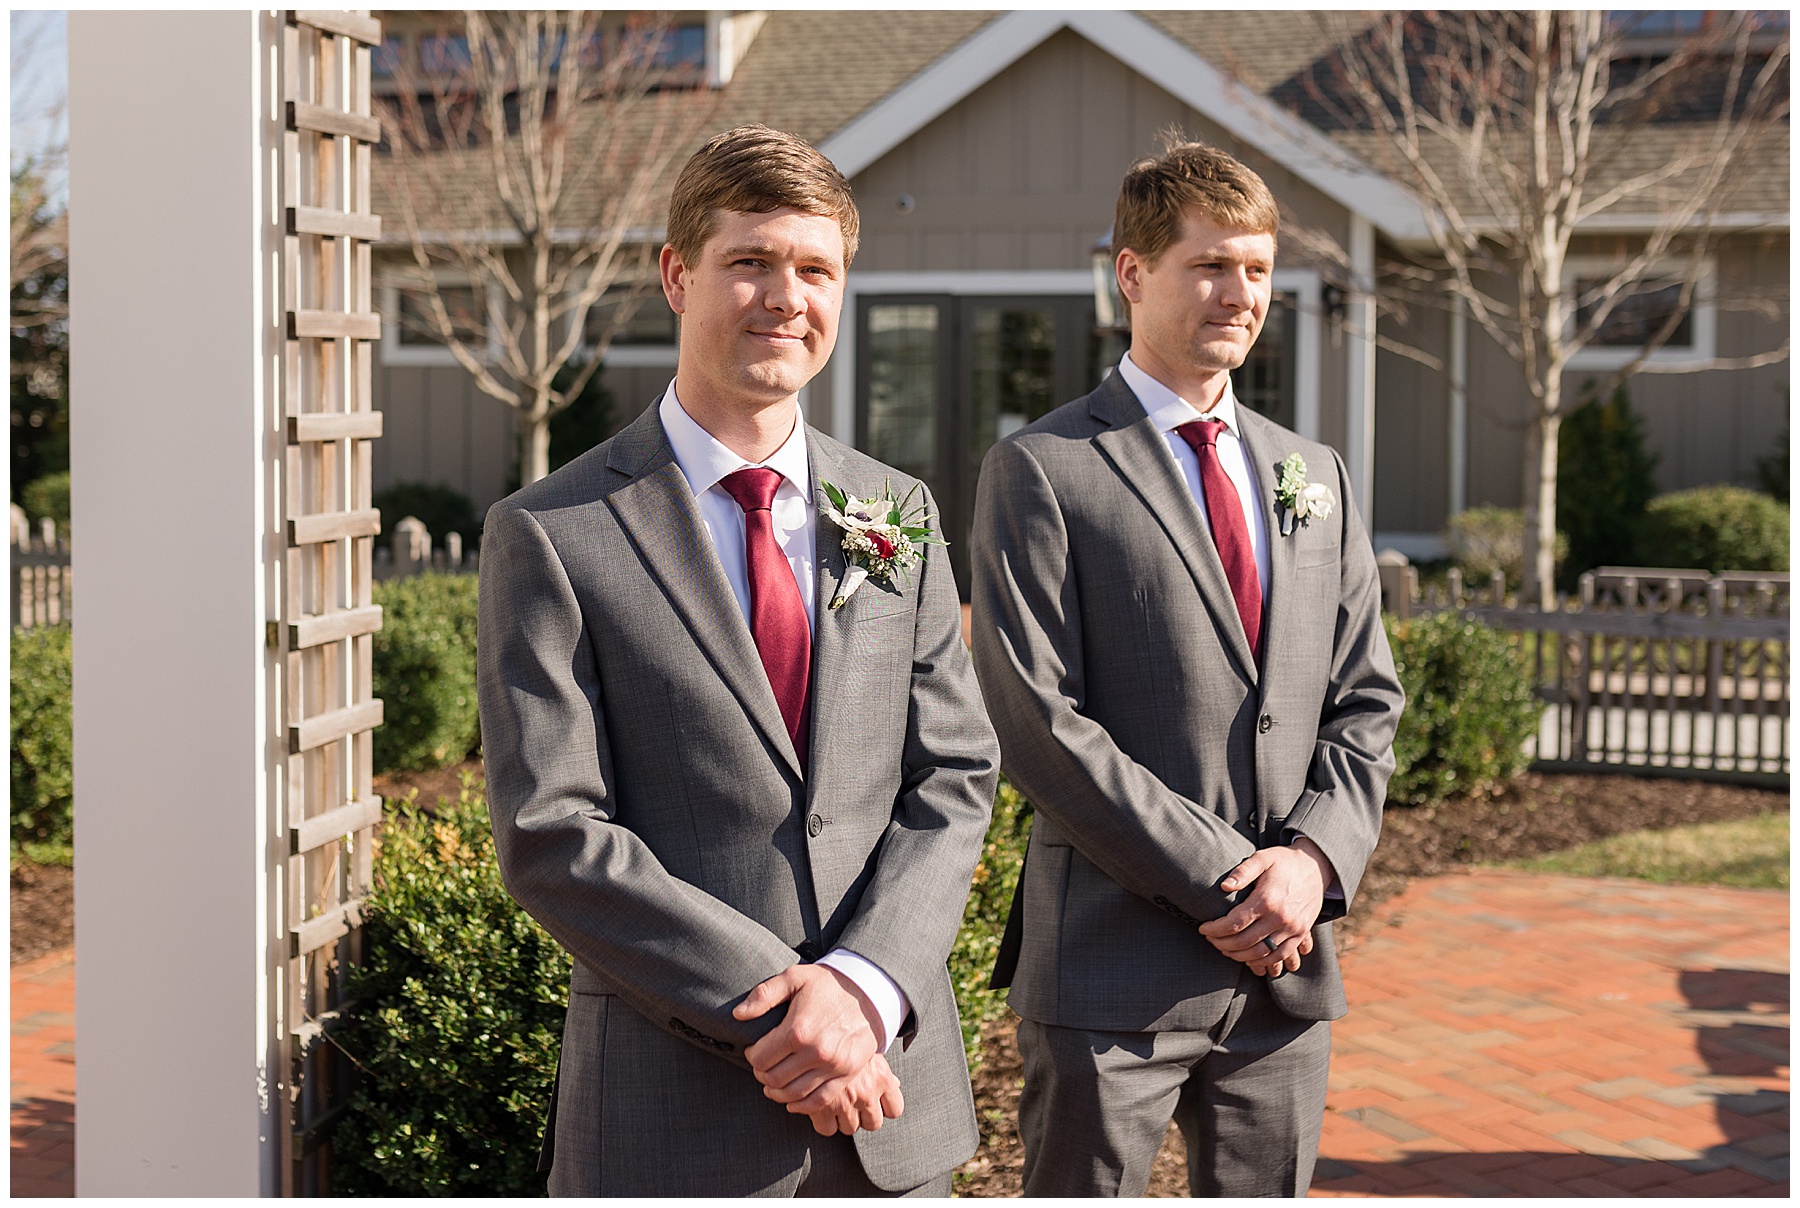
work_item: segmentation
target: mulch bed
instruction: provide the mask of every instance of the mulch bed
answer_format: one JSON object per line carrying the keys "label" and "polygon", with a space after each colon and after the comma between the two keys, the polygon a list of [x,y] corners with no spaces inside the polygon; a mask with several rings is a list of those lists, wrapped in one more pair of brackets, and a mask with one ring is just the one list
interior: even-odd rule
{"label": "mulch bed", "polygon": [[20,964],[73,942],[73,868],[51,865],[38,865],[20,861],[11,872],[10,923],[11,964]]}
{"label": "mulch bed", "polygon": [[[1498,863],[1551,853],[1617,834],[1788,812],[1787,792],[1719,783],[1622,775],[1579,775],[1526,773],[1494,796],[1455,799],[1426,808],[1392,807],[1386,813],[1382,838],[1361,883],[1354,912],[1335,927],[1340,953],[1358,945],[1372,906],[1402,890],[1411,878],[1433,876],[1476,863]],[[982,1146],[957,1175],[958,1195],[1000,1198],[1020,1195],[1023,1153],[1015,1127],[1022,1068],[1015,1041],[1015,1020],[1008,1016],[984,1028],[983,1063],[972,1077]],[[1149,1197],[1186,1197],[1185,1145],[1173,1125],[1154,1166]]]}

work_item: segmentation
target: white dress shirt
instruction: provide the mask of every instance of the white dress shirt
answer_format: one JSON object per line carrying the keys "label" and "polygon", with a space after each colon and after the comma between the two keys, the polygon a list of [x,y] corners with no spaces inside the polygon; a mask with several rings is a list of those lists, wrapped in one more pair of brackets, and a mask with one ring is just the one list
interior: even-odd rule
{"label": "white dress shirt", "polygon": [[1267,603],[1270,574],[1268,527],[1254,472],[1240,436],[1234,392],[1228,375],[1220,398],[1211,410],[1203,413],[1134,363],[1127,352],[1120,362],[1119,372],[1164,437],[1203,519],[1210,526],[1196,452],[1176,430],[1181,425],[1197,419],[1219,420],[1225,424],[1215,443],[1222,468],[1237,491],[1247,524],[1263,600]]}
{"label": "white dress shirt", "polygon": [[[698,424],[681,406],[672,381],[660,403],[659,416],[678,464],[688,482],[717,555],[746,622],[750,619],[750,592],[743,507],[719,484],[727,475],[753,465],[729,449]],[[808,497],[809,467],[804,429],[795,406],[793,430],[781,447],[761,464],[783,476],[771,505],[774,534],[796,580],[810,626],[816,625],[815,559],[817,514]],[[859,987],[877,1010],[883,1030],[876,1035],[878,1050],[885,1053],[911,1009],[907,996],[881,968],[846,948],[836,948],[816,962],[839,971]]]}
{"label": "white dress shirt", "polygon": [[[1210,411],[1203,413],[1134,363],[1128,352],[1121,360],[1118,371],[1164,437],[1204,521],[1210,527],[1196,450],[1175,430],[1182,424],[1201,418],[1221,421],[1226,425],[1214,442],[1223,470],[1236,488],[1249,530],[1261,591],[1266,606],[1269,591],[1270,569],[1269,531],[1254,472],[1240,435],[1234,391],[1228,375],[1220,398]],[[1326,887],[1326,897],[1341,900],[1343,891],[1334,877]]]}

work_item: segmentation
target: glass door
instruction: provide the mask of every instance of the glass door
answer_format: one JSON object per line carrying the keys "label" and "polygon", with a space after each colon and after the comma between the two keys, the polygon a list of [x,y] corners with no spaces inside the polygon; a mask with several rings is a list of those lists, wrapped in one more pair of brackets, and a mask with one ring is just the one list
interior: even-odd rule
{"label": "glass door", "polygon": [[859,302],[858,381],[858,448],[928,483],[937,501],[953,567],[966,600],[969,573],[967,544],[981,459],[993,442],[1092,389],[1099,379],[1092,299],[1086,296],[962,297],[957,296],[867,297]]}

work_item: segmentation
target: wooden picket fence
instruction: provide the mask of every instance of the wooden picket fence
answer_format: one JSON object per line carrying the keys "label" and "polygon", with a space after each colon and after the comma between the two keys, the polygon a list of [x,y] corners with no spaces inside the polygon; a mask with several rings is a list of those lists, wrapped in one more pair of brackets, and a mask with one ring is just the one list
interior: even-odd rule
{"label": "wooden picket fence", "polygon": [[1519,633],[1532,664],[1538,695],[1548,706],[1535,744],[1535,766],[1549,771],[1632,770],[1785,786],[1790,769],[1789,576],[1783,572],[1729,572],[1717,575],[1691,569],[1603,567],[1583,575],[1573,596],[1559,597],[1553,610],[1519,607],[1498,572],[1484,585],[1467,585],[1458,572],[1420,592],[1416,570],[1394,555],[1383,555],[1383,594],[1391,611],[1403,616],[1452,608],[1495,628]]}
{"label": "wooden picket fence", "polygon": [[72,616],[71,544],[67,539],[59,539],[53,521],[45,517],[34,527],[16,504],[11,506],[11,576],[11,626],[27,628],[71,622]]}

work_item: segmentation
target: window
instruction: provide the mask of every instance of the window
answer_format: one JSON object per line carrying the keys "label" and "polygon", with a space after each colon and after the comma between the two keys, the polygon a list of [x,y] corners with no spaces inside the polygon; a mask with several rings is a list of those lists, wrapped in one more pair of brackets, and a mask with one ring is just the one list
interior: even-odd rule
{"label": "window", "polygon": [[[639,300],[634,311],[612,330],[611,347],[673,347],[677,344],[678,320],[660,289],[653,289]],[[590,347],[596,346],[617,320],[619,307],[630,300],[627,291],[615,288],[588,312],[584,329],[584,342]]]}
{"label": "window", "polygon": [[[1634,286],[1626,286],[1589,344],[1572,357],[1570,370],[1617,369],[1635,358],[1647,342],[1657,334],[1680,306],[1681,284],[1689,266],[1672,260],[1652,266],[1652,271]],[[1673,363],[1711,360],[1715,354],[1716,320],[1715,264],[1708,258],[1698,274],[1687,313],[1681,317],[1668,339],[1649,355],[1653,363]],[[1571,332],[1587,327],[1598,310],[1598,299],[1593,296],[1623,264],[1613,257],[1571,256],[1565,267],[1564,284],[1572,311],[1569,328]]]}
{"label": "window", "polygon": [[422,37],[419,41],[420,66],[422,71],[429,75],[452,74],[468,69],[471,61],[467,38],[462,36],[443,36],[433,35]]}
{"label": "window", "polygon": [[[398,293],[399,345],[410,348],[443,347],[445,343],[438,336],[429,303],[422,295],[401,289]],[[450,317],[453,329],[464,342],[478,346],[485,344],[485,318],[476,307],[476,289],[472,286],[446,286],[439,286],[439,294]]]}
{"label": "window", "polygon": [[404,50],[404,39],[400,37],[386,37],[379,46],[373,49],[371,55],[371,72],[374,79],[381,80],[392,80],[399,70]]}
{"label": "window", "polygon": [[[1677,281],[1664,284],[1653,282],[1641,284],[1635,292],[1621,297],[1602,323],[1592,345],[1598,347],[1637,347],[1646,343],[1658,333],[1680,306],[1681,284]],[[1691,349],[1693,342],[1693,315],[1691,309],[1682,317],[1662,347]],[[1577,297],[1584,297],[1604,286],[1604,278],[1583,278],[1577,280]],[[1578,327],[1585,328],[1592,320],[1598,305],[1591,303],[1578,306]]]}

